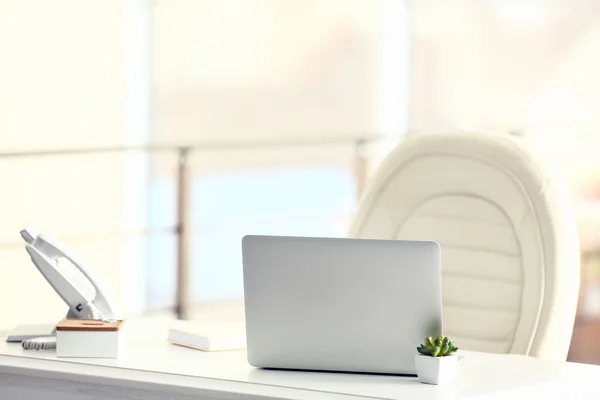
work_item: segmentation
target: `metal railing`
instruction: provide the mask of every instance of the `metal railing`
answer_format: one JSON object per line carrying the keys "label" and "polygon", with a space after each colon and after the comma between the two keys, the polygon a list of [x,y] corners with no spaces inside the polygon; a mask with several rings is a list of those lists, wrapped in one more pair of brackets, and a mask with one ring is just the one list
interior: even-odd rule
{"label": "metal railing", "polygon": [[365,187],[368,169],[367,146],[371,143],[380,140],[382,136],[374,135],[358,135],[352,136],[307,139],[303,138],[280,140],[256,140],[248,141],[208,142],[186,145],[155,145],[99,147],[5,152],[0,152],[0,159],[36,157],[51,157],[77,155],[93,155],[111,153],[128,153],[132,152],[155,153],[164,152],[177,154],[177,203],[175,232],[177,253],[176,268],[177,284],[174,310],[178,319],[185,319],[189,318],[190,296],[190,252],[192,231],[191,216],[191,177],[189,161],[190,156],[193,152],[223,150],[243,150],[247,151],[267,149],[272,148],[327,147],[349,145],[353,147],[354,153],[353,167],[357,190],[357,194],[359,198]]}

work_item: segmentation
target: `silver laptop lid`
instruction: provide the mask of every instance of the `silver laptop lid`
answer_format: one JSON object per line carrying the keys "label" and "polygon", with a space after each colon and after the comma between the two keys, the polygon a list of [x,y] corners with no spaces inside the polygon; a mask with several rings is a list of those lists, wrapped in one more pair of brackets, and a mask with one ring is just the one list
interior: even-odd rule
{"label": "silver laptop lid", "polygon": [[414,357],[417,348],[425,336],[434,336],[442,333],[442,314],[440,248],[436,242],[415,241],[259,236],[247,236],[242,240],[248,362],[256,367],[384,373],[415,374]]}

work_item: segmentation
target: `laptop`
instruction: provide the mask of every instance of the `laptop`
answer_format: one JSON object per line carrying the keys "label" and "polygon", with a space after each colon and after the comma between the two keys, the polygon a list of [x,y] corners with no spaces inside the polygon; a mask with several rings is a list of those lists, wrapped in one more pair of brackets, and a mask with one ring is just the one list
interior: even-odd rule
{"label": "laptop", "polygon": [[379,240],[369,239],[294,237],[249,235],[243,238],[242,245],[246,328],[247,354],[249,365],[263,368],[416,375],[414,360],[417,348],[426,336],[435,336],[442,333],[442,313],[440,247],[437,243],[428,241]]}

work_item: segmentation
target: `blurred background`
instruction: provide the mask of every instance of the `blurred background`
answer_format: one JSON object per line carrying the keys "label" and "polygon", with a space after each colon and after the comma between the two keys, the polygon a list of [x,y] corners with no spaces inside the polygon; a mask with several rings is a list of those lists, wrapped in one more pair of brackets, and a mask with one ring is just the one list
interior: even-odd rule
{"label": "blurred background", "polygon": [[562,173],[570,189],[579,219],[582,261],[582,286],[570,357],[571,361],[600,363],[600,295],[600,159],[595,155],[600,143],[600,2],[593,0],[0,0],[0,271],[0,331],[22,323],[55,322],[65,315],[65,305],[28,259],[18,232],[29,224],[69,245],[107,284],[126,316],[157,315],[191,318],[207,310],[222,318],[242,311],[241,237],[248,233],[324,236],[345,236],[364,184],[388,151],[409,135],[452,130],[485,130],[517,135],[528,141]]}

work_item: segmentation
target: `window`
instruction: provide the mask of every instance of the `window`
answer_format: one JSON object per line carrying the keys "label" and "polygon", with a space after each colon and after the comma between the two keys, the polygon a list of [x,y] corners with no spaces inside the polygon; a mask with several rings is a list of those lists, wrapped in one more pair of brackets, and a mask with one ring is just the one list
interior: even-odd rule
{"label": "window", "polygon": [[[69,244],[109,285],[126,315],[173,308],[175,303],[176,269],[177,145],[193,146],[188,159],[192,235],[191,302],[204,302],[241,296],[240,239],[247,233],[335,236],[345,235],[366,168],[374,168],[376,158],[405,134],[408,102],[407,25],[402,2],[391,0],[156,0],[58,0],[50,2],[24,0],[0,3],[0,124],[2,152],[22,152],[72,149],[77,152],[0,158],[0,177],[5,187],[0,232],[0,271],[11,280],[0,280],[0,301],[9,304],[15,301],[39,303],[49,323],[64,315],[64,305],[27,259],[17,232],[29,223]],[[8,325],[39,321],[40,309],[35,306],[7,312]],[[40,296],[31,298],[12,282],[25,282]],[[153,150],[122,151],[121,146],[153,146]],[[361,164],[366,151],[368,165]]]}
{"label": "window", "polygon": [[[406,25],[402,3],[394,1],[313,1],[297,0],[275,1],[189,1],[159,1],[153,11],[154,116],[156,125],[152,140],[158,144],[197,143],[207,147],[191,152],[193,241],[192,252],[192,302],[203,302],[242,296],[240,240],[244,234],[268,234],[344,236],[356,203],[358,189],[355,173],[355,153],[358,137],[369,141],[370,151],[375,152],[380,144],[376,137],[397,141],[405,131],[407,94]],[[174,235],[162,234],[152,238],[148,251],[148,306],[155,309],[172,307],[176,288],[175,266],[176,250]],[[158,156],[153,159],[150,186],[151,199],[149,209],[151,224],[158,229],[175,224],[175,182],[169,157]]]}

